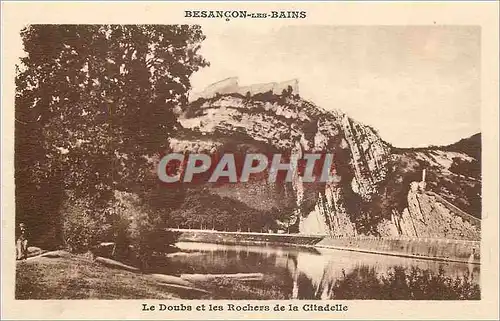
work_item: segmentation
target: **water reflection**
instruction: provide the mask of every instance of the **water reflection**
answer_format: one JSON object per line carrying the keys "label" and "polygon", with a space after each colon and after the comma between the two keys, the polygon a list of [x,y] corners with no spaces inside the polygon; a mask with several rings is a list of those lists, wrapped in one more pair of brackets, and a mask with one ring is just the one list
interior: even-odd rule
{"label": "water reflection", "polygon": [[[157,269],[164,273],[178,274],[189,273],[221,274],[228,273],[263,273],[268,286],[273,286],[283,293],[284,298],[297,299],[327,299],[345,296],[345,291],[354,291],[353,288],[372,286],[373,290],[393,291],[395,286],[399,292],[402,286],[397,278],[405,278],[404,272],[396,270],[400,267],[410,273],[412,268],[422,269],[423,274],[406,275],[407,281],[413,287],[429,287],[428,283],[443,281],[432,279],[432,275],[439,275],[440,271],[443,277],[453,279],[470,275],[474,283],[479,283],[479,266],[473,266],[469,273],[469,264],[414,259],[329,249],[276,246],[228,245],[187,242],[179,242],[176,246],[190,254],[168,257],[165,262],[156,262]],[[354,297],[364,295],[362,290],[358,292]],[[423,299],[430,293],[421,293]],[[388,280],[381,281],[381,277]],[[456,286],[450,283],[450,287]]]}

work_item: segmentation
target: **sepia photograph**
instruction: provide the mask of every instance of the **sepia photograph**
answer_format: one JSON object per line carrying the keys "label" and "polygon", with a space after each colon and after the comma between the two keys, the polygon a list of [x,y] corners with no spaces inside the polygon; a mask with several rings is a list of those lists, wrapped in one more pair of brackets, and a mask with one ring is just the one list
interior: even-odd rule
{"label": "sepia photograph", "polygon": [[[386,24],[381,19],[359,24],[360,17],[328,22],[328,15],[320,16],[320,5],[242,6],[129,4],[128,10],[143,8],[144,18],[124,19],[123,11],[104,6],[99,19],[27,19],[14,24],[10,13],[8,47],[3,43],[2,68],[11,68],[12,78],[1,78],[12,87],[11,101],[3,100],[2,137],[2,176],[2,278],[8,280],[9,289],[2,287],[2,297],[11,297],[10,316],[40,313],[40,317],[85,318],[91,315],[113,319],[148,318],[304,317],[349,318],[380,309],[380,316],[396,312],[396,306],[415,307],[403,317],[430,316],[422,310],[442,304],[439,316],[458,314],[457,304],[468,310],[462,317],[473,316],[475,306],[493,304],[492,287],[497,287],[498,276],[491,276],[498,261],[498,202],[498,125],[492,123],[499,110],[492,108],[499,91],[487,97],[493,71],[484,59],[491,57],[491,29],[474,23],[437,19],[438,15],[419,22]],[[173,8],[165,18],[154,8]],[[80,4],[88,10],[95,4]]]}
{"label": "sepia photograph", "polygon": [[[20,31],[23,47],[16,75],[15,173],[16,187],[16,299],[97,299],[172,298],[195,299],[373,299],[396,300],[480,300],[481,178],[480,88],[480,30],[476,27],[447,26],[387,27],[286,26],[265,34],[246,33],[237,30],[219,35],[205,33],[199,25],[31,25]],[[200,87],[204,82],[234,72],[233,76]],[[212,56],[211,47],[219,46],[227,56]],[[336,179],[320,180],[323,170],[329,171]],[[241,79],[274,81],[245,84]],[[332,161],[320,161],[329,154]]]}

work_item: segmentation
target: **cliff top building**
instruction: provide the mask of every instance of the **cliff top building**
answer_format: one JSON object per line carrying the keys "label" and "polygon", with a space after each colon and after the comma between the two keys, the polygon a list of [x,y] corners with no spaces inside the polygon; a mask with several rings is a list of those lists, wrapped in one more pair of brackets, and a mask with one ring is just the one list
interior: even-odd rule
{"label": "cliff top building", "polygon": [[280,94],[291,86],[293,94],[299,94],[298,80],[296,79],[280,82],[263,83],[259,84],[254,84],[247,86],[239,86],[239,81],[237,77],[231,77],[220,81],[210,84],[201,92],[195,93],[191,93],[189,97],[189,101],[194,101],[200,98],[206,98],[204,99],[212,98],[217,94],[222,94],[237,93],[243,95],[249,93],[253,95],[266,92],[271,91],[275,94]]}

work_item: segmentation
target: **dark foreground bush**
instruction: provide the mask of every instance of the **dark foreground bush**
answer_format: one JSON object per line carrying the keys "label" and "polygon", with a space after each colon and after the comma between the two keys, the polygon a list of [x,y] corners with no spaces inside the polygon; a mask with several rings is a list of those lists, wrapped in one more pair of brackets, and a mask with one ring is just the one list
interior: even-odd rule
{"label": "dark foreground bush", "polygon": [[369,299],[392,300],[480,300],[480,289],[478,284],[473,282],[467,274],[453,278],[445,275],[441,268],[438,273],[433,273],[428,270],[423,270],[417,267],[407,268],[400,266],[395,266],[385,275],[376,274],[374,267],[362,266],[355,268],[352,272],[345,274],[329,286],[329,297],[337,299]]}

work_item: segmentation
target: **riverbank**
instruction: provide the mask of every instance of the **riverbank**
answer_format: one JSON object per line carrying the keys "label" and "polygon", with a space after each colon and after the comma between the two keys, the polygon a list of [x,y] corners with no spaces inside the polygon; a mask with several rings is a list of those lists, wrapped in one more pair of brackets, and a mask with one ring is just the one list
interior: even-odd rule
{"label": "riverbank", "polygon": [[57,255],[45,257],[37,256],[16,262],[16,279],[15,298],[19,300],[56,300],[79,299],[206,299],[285,299],[285,295],[277,285],[270,286],[267,277],[262,277],[255,281],[236,275],[210,277],[210,275],[185,275],[181,278],[172,275],[156,274],[144,274],[137,270],[128,271],[129,267],[119,262],[103,258],[92,259],[90,255],[76,255],[61,251]]}
{"label": "riverbank", "polygon": [[[410,258],[452,262],[480,264],[480,241],[473,241],[449,239],[415,238],[399,237],[389,238],[367,237],[333,237],[321,235],[312,235],[242,232],[229,232],[208,230],[170,229],[180,232],[179,241],[234,245],[240,244],[257,245],[279,244],[305,247],[328,248],[340,250],[395,256]],[[469,263],[470,256],[474,252],[474,259]]]}
{"label": "riverbank", "polygon": [[[54,300],[69,299],[220,299],[232,300],[313,299],[370,299],[441,300],[468,300],[480,298],[480,289],[475,275],[453,275],[440,268],[436,270],[431,266],[422,268],[415,265],[407,266],[403,261],[381,267],[371,261],[345,263],[346,252],[334,257],[333,266],[326,264],[320,265],[322,255],[309,253],[306,249],[289,248],[289,253],[278,247],[274,253],[266,252],[259,256],[258,252],[204,251],[200,254],[177,256],[175,260],[182,259],[185,268],[179,273],[171,272],[177,264],[169,259],[148,274],[111,259],[73,254],[63,251],[50,252],[21,261],[16,261],[16,299]],[[331,274],[337,264],[341,264],[342,274]],[[314,274],[319,265],[320,275]],[[349,262],[354,258],[348,254]],[[304,261],[308,266],[303,268]],[[331,260],[331,255],[325,259]]]}
{"label": "riverbank", "polygon": [[151,275],[144,274],[106,267],[84,255],[73,255],[69,253],[63,257],[34,257],[24,261],[16,261],[16,288],[15,295],[16,299],[114,299],[165,299],[200,298],[199,293],[182,289],[174,289],[168,285],[161,283]]}
{"label": "riverbank", "polygon": [[[464,263],[478,265],[480,264],[480,241],[474,241],[445,239],[417,238],[386,238],[366,237],[336,238],[326,237],[315,245],[318,248],[327,248],[339,250],[394,256],[417,259],[422,259],[438,261]],[[470,260],[472,252],[474,253],[472,262]]]}
{"label": "riverbank", "polygon": [[177,229],[171,229],[169,230],[180,232],[179,241],[194,242],[199,242],[217,244],[232,244],[236,245],[241,244],[254,245],[283,244],[303,246],[313,246],[322,240],[326,236],[322,235],[283,234],[275,233],[240,232],[232,232],[209,230]]}

